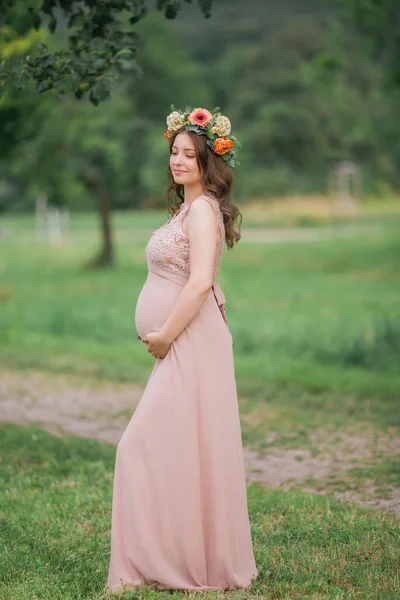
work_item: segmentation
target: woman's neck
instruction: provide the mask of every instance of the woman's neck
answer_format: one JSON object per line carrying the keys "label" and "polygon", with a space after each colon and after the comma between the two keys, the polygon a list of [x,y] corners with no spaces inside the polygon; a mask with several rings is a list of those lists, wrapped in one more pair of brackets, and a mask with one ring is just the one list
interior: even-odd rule
{"label": "woman's neck", "polygon": [[196,186],[184,186],[184,204],[189,204],[196,198],[205,193],[203,188],[201,184],[197,184]]}

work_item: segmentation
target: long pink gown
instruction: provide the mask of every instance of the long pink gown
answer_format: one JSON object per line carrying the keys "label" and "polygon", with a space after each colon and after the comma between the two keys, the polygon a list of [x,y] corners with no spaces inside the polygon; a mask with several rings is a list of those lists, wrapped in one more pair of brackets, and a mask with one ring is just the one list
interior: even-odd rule
{"label": "long pink gown", "polygon": [[[258,574],[254,558],[248,513],[243,451],[233,359],[232,338],[226,318],[224,296],[219,284],[215,283],[199,312],[174,341],[164,359],[157,359],[138,406],[121,438],[117,448],[114,477],[111,534],[111,555],[107,587],[115,593],[144,584],[155,589],[215,590],[249,587]],[[137,302],[135,317],[136,328],[142,340],[147,333],[159,330],[171,312],[189,276],[189,241],[182,231],[181,222],[192,203],[186,204],[152,235],[146,248],[148,276]],[[217,246],[214,273],[214,281],[218,272],[224,244],[224,226],[218,200],[214,197],[202,195],[212,206],[219,224],[221,238]]]}

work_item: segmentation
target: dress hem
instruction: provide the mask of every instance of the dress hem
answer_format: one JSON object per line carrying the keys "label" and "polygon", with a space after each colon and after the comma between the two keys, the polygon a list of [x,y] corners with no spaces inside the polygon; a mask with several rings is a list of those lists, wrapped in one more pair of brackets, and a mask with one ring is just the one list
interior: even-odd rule
{"label": "dress hem", "polygon": [[222,586],[194,586],[174,587],[168,586],[156,581],[150,584],[145,584],[144,578],[137,582],[133,582],[122,584],[122,588],[120,587],[116,591],[107,586],[106,585],[105,592],[107,595],[116,594],[118,595],[135,588],[141,589],[145,588],[149,590],[166,591],[164,590],[177,591],[191,591],[200,593],[214,591],[229,591],[237,589],[248,589],[258,577],[259,573],[257,572],[250,578],[249,582],[242,585],[224,587]]}

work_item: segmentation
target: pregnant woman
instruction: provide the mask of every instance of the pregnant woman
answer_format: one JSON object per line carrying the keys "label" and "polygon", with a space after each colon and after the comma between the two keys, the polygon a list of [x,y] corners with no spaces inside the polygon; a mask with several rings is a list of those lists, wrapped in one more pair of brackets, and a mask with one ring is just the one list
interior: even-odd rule
{"label": "pregnant woman", "polygon": [[168,171],[170,183],[165,196],[172,217],[152,234],[146,248],[148,275],[137,302],[135,317],[139,340],[156,361],[140,402],[117,447],[112,504],[111,553],[107,590],[116,593],[145,585],[151,588],[206,591],[249,587],[258,574],[254,558],[248,513],[243,452],[234,369],[232,341],[225,310],[225,297],[215,279],[219,269],[224,243],[230,248],[241,238],[234,224],[240,213],[230,200],[237,143],[232,133],[229,119],[218,112],[199,108],[172,112],[167,119],[168,128],[163,136],[169,141],[170,158]]}

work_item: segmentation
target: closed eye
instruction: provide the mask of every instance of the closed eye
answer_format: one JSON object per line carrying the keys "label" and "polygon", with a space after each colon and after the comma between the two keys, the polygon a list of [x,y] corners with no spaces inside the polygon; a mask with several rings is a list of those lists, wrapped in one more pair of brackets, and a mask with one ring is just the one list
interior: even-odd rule
{"label": "closed eye", "polygon": [[[185,155],[186,158],[195,158],[195,155]],[[172,156],[176,156],[178,153],[174,152],[176,153],[172,152],[172,154],[171,152]]]}

